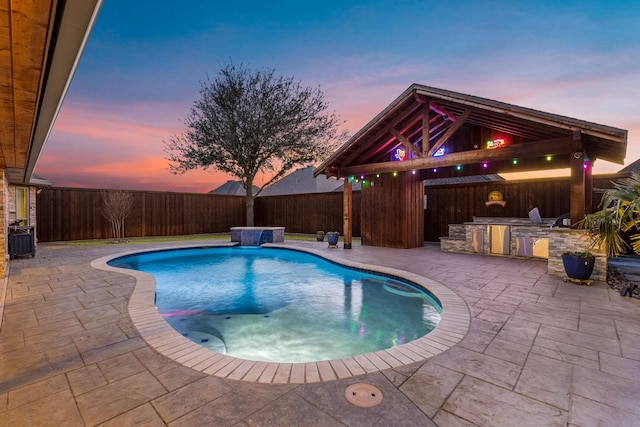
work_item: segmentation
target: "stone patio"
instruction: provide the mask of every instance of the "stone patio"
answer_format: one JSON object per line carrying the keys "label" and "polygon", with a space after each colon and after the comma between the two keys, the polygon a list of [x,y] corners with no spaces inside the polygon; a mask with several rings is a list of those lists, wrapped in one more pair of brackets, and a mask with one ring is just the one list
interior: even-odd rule
{"label": "stone patio", "polygon": [[[269,384],[215,377],[187,367],[157,352],[144,341],[128,315],[127,305],[136,283],[130,275],[93,269],[92,260],[128,250],[175,246],[179,244],[78,246],[62,244],[40,244],[35,258],[12,259],[6,289],[3,320],[0,331],[0,426],[46,425],[65,426],[183,425],[242,426],[272,425],[355,426],[437,425],[446,426],[640,426],[640,301],[622,297],[601,282],[589,287],[563,282],[561,278],[546,274],[547,262],[466,254],[441,253],[437,245],[408,250],[393,250],[355,245],[353,250],[328,249],[325,242],[286,242],[290,245],[312,248],[328,256],[404,270],[435,281],[454,291],[467,303],[471,317],[470,330],[460,342],[448,350],[420,362],[343,379],[296,384]],[[345,388],[357,382],[373,384],[385,395],[381,404],[370,408],[355,407],[344,398]]]}

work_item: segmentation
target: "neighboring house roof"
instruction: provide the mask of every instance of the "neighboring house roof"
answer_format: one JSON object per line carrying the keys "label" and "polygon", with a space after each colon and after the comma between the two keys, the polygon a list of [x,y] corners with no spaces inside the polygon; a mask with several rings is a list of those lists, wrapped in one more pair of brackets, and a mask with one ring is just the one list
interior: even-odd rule
{"label": "neighboring house roof", "polygon": [[452,185],[455,184],[467,184],[472,183],[491,182],[504,181],[504,178],[497,174],[490,174],[488,175],[462,176],[460,177],[438,178],[434,179],[426,179],[423,184],[426,186]]}
{"label": "neighboring house roof", "polygon": [[640,159],[639,159],[628,165],[619,171],[619,173],[628,173],[640,171]]}
{"label": "neighboring house roof", "polygon": [[314,176],[315,166],[310,166],[298,169],[290,174],[285,176],[278,181],[264,189],[259,196],[267,196],[293,194],[320,193],[327,192],[332,192],[343,185],[342,180],[332,179],[327,179],[325,175]]}
{"label": "neighboring house roof", "polygon": [[[352,185],[352,191],[360,191],[361,189],[361,184],[358,182],[353,182]],[[336,192],[340,192],[344,191],[344,180],[341,180],[341,185],[332,191]]]}
{"label": "neighboring house roof", "polygon": [[54,185],[54,183],[36,174],[33,174],[31,179],[28,183],[39,187],[50,187]]}
{"label": "neighboring house roof", "polygon": [[[228,195],[237,195],[244,196],[246,195],[246,191],[241,181],[230,180],[213,190],[207,194]],[[255,195],[260,188],[254,185],[253,188],[253,194]]]}

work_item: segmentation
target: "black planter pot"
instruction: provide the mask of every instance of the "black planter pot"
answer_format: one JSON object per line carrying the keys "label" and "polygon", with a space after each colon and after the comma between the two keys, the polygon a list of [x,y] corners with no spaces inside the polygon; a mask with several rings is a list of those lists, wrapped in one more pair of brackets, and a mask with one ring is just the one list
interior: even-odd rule
{"label": "black planter pot", "polygon": [[577,280],[588,280],[593,271],[595,262],[595,257],[579,257],[571,255],[562,255],[562,259],[565,271],[568,277]]}

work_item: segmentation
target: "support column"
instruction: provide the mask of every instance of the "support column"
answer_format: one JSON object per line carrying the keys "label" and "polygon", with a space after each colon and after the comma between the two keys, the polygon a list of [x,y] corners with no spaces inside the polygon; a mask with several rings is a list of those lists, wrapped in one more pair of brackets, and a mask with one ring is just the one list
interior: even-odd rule
{"label": "support column", "polygon": [[585,165],[584,169],[585,193],[585,214],[591,214],[593,211],[593,183],[592,172],[593,160],[587,160],[588,158],[585,152],[583,161]]}
{"label": "support column", "polygon": [[344,249],[352,249],[352,185],[351,181],[347,178],[344,179],[343,200],[343,231]]}
{"label": "support column", "polygon": [[[6,270],[6,264],[9,258],[7,229],[8,231],[8,210],[9,212],[8,203],[8,184],[4,170],[0,170],[0,237],[2,240],[2,249],[0,252],[0,279],[5,276]],[[1,299],[3,290],[1,286],[1,280],[0,282],[0,299]],[[0,317],[0,324],[2,323],[2,319]],[[2,315],[1,310],[0,311],[0,315]]]}
{"label": "support column", "polygon": [[[572,228],[583,219],[586,213],[586,196],[587,188],[586,181],[584,165],[584,153],[581,138],[581,133],[577,130],[573,135],[573,143],[574,148],[570,160],[571,177],[570,178],[570,215]],[[590,180],[591,175],[587,176]]]}

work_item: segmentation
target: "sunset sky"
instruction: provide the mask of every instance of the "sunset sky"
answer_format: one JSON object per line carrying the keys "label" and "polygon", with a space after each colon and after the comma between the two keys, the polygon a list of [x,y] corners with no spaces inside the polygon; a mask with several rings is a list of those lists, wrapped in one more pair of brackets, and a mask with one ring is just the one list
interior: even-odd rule
{"label": "sunset sky", "polygon": [[[640,1],[617,1],[365,1],[328,0],[323,2],[275,1],[214,2],[206,0],[180,2],[160,0],[105,0],[54,128],[35,171],[58,186],[198,192],[208,192],[233,177],[213,171],[192,171],[180,176],[169,173],[163,142],[183,130],[183,121],[198,96],[200,83],[231,61],[252,69],[273,68],[278,73],[322,90],[331,107],[346,122],[344,128],[354,134],[414,82],[629,130],[626,165],[640,158]],[[597,160],[593,173],[616,172],[624,166]]]}

